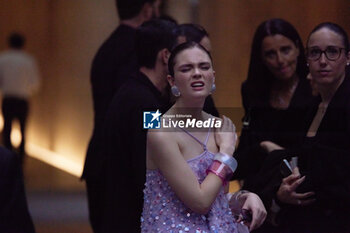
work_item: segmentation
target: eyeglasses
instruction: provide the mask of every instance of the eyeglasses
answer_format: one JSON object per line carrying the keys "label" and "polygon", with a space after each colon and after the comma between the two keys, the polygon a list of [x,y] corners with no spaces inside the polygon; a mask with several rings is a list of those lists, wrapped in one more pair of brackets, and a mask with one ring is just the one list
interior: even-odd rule
{"label": "eyeglasses", "polygon": [[329,46],[324,50],[322,50],[317,47],[315,47],[307,48],[307,54],[306,54],[308,59],[315,61],[319,60],[322,54],[324,53],[327,59],[331,61],[335,61],[339,59],[341,54],[341,51],[346,49],[344,48],[342,48],[333,46]]}

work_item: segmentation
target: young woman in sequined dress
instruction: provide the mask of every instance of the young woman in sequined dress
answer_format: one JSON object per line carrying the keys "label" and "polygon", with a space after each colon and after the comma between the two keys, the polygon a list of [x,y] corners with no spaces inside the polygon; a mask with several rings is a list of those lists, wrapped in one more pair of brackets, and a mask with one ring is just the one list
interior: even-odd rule
{"label": "young woman in sequined dress", "polygon": [[[221,119],[215,118],[202,110],[205,99],[212,91],[215,78],[210,54],[199,44],[193,42],[189,42],[180,45],[174,49],[169,59],[169,74],[168,79],[171,86],[176,90],[172,92],[177,96],[176,102],[163,116],[161,120],[170,118],[174,121],[188,118],[203,121],[214,119],[221,122],[221,128],[175,127],[149,130],[147,140],[147,164],[146,181],[144,193],[144,207],[141,222],[142,232],[203,232],[218,232],[222,233],[237,232],[237,224],[229,207],[229,203],[224,192],[224,180],[212,172],[206,173],[207,169],[213,164],[215,154],[220,153],[228,155],[232,155],[235,147],[236,137],[234,126],[226,116]],[[240,207],[251,211],[253,220],[250,225],[251,230],[257,227],[265,220],[266,211],[258,196],[252,193],[241,193],[236,196],[236,201],[240,203]]]}

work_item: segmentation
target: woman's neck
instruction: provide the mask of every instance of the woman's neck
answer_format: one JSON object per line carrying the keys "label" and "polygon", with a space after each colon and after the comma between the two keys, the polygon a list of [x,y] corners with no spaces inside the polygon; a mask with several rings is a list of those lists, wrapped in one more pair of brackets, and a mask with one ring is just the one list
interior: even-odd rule
{"label": "woman's neck", "polygon": [[277,80],[276,81],[272,83],[270,93],[270,105],[275,108],[280,109],[287,109],[293,96],[299,81],[299,76],[295,75],[290,79],[285,81]]}
{"label": "woman's neck", "polygon": [[295,87],[298,84],[299,78],[297,74],[294,74],[291,78],[287,80],[283,80],[275,79],[271,86],[271,90],[275,91],[284,92],[289,91]]}
{"label": "woman's neck", "polygon": [[203,119],[203,112],[202,112],[205,99],[196,101],[192,100],[191,102],[187,101],[180,97],[176,102],[171,109],[173,114],[178,114],[191,115],[192,118],[201,119]]}
{"label": "woman's neck", "polygon": [[318,90],[322,99],[322,103],[328,105],[329,103],[332,99],[335,93],[344,80],[345,78],[345,72],[340,79],[338,81],[331,84],[323,85],[318,85]]}

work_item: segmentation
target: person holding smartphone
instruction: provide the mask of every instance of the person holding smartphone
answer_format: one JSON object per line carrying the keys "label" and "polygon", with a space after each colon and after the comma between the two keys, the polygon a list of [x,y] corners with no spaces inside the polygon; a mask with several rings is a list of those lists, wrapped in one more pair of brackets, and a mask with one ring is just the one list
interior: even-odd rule
{"label": "person holding smartphone", "polygon": [[313,85],[319,94],[310,108],[307,120],[308,125],[302,145],[285,149],[279,145],[271,143],[267,147],[273,157],[284,157],[289,158],[291,154],[298,155],[299,165],[294,169],[292,174],[283,179],[276,193],[276,199],[281,209],[279,215],[279,227],[277,232],[314,233],[324,233],[328,232],[337,233],[350,232],[350,173],[349,169],[350,163],[350,76],[349,67],[350,62],[349,41],[348,36],[344,29],[336,24],[328,22],[320,24],[313,29],[308,38],[307,45],[307,60]]}

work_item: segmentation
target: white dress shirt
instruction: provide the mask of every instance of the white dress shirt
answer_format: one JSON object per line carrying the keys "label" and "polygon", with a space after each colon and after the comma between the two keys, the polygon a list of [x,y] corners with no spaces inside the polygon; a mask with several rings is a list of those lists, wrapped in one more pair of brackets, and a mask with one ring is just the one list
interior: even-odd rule
{"label": "white dress shirt", "polygon": [[37,65],[35,60],[32,56],[25,52],[21,50],[11,49],[0,53],[0,88],[3,96],[9,96],[26,99],[32,95],[36,91],[37,91],[40,85],[40,78]]}

